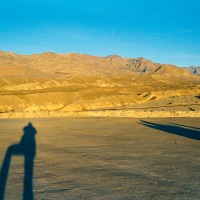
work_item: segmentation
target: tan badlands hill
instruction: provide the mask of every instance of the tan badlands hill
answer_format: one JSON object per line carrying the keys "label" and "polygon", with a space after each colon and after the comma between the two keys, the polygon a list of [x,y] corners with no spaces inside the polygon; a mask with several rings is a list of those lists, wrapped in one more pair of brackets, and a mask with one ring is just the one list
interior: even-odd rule
{"label": "tan badlands hill", "polygon": [[0,111],[2,114],[6,113],[23,112],[48,111],[60,112],[81,111],[88,112],[110,110],[126,110],[165,111],[177,110],[178,111],[200,111],[200,77],[193,74],[186,69],[180,68],[173,65],[157,64],[143,58],[124,58],[115,55],[106,57],[97,57],[89,55],[71,53],[66,55],[62,54],[57,54],[49,52],[41,54],[26,55],[21,55],[0,51]]}

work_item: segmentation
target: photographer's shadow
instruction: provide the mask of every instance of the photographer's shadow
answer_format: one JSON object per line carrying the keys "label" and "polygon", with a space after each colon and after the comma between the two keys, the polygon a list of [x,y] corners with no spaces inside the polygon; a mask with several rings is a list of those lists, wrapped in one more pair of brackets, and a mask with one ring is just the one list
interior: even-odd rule
{"label": "photographer's shadow", "polygon": [[2,166],[0,174],[0,200],[3,200],[5,192],[8,175],[11,159],[13,155],[20,155],[24,156],[24,181],[23,196],[23,200],[32,200],[34,199],[33,190],[33,176],[34,162],[34,158],[36,154],[36,144],[35,135],[37,131],[36,130],[32,125],[30,122],[25,128],[24,126],[24,133],[19,144],[15,144],[8,147]]}

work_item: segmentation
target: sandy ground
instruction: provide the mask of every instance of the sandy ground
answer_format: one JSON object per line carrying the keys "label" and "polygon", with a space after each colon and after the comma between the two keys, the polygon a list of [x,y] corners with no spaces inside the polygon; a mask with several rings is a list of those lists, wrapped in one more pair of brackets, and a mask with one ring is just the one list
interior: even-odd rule
{"label": "sandy ground", "polygon": [[[200,199],[200,123],[200,118],[175,118],[153,119],[113,118],[60,118],[44,119],[0,119],[0,164],[2,164],[7,149],[11,144],[19,142],[23,133],[22,129],[30,120],[37,131],[37,154],[34,166],[34,195],[36,200],[61,199],[89,199],[93,200],[98,199],[121,199],[119,200],[138,199]],[[22,198],[24,169],[22,156],[13,156],[10,168],[6,189],[5,199],[9,200]]]}

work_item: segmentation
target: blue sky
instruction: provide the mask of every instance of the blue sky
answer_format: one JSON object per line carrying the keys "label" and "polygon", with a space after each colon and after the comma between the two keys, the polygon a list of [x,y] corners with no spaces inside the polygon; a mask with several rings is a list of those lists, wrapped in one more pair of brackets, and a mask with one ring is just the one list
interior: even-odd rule
{"label": "blue sky", "polygon": [[117,54],[124,57],[143,57],[159,63],[168,63],[180,66],[200,66],[200,0],[101,0],[19,0],[0,0],[0,49],[9,52],[11,51],[17,53],[22,54],[43,53],[41,52],[52,51],[58,53],[67,53],[72,52],[90,54],[98,56],[105,56],[113,54]]}

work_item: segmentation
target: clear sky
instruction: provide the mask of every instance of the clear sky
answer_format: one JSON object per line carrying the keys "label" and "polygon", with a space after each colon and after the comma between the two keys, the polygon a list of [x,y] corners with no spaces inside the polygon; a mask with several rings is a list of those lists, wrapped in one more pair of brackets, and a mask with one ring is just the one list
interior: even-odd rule
{"label": "clear sky", "polygon": [[90,54],[98,56],[105,56],[113,54],[117,54],[124,57],[143,57],[159,63],[168,63],[180,66],[200,66],[200,0],[0,0],[0,50],[22,54],[43,53],[41,52],[52,51],[58,53],[67,53],[72,52]]}

